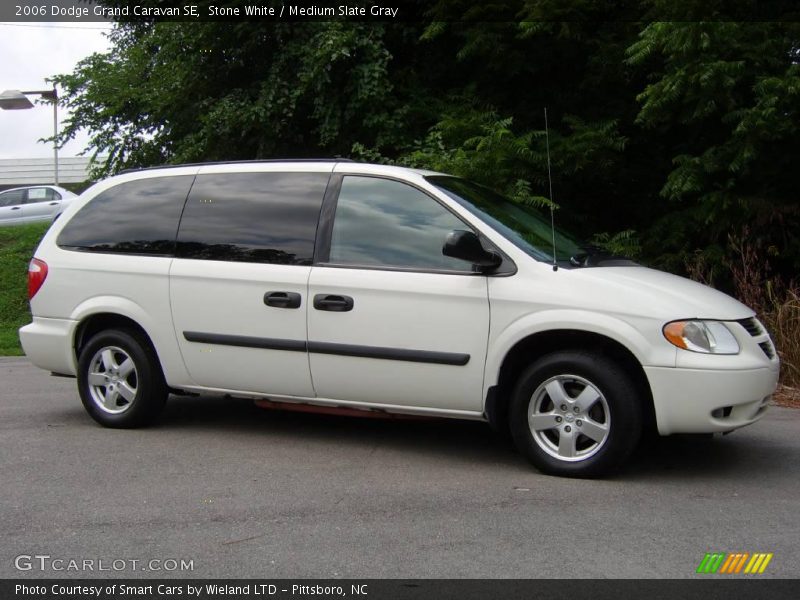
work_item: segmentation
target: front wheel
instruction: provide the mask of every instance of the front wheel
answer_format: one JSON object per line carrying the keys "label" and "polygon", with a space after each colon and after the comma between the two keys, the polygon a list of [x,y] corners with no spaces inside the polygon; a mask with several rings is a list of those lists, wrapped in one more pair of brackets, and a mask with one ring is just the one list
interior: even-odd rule
{"label": "front wheel", "polygon": [[561,351],[539,358],[520,377],[511,400],[510,415],[511,432],[516,446],[538,469],[549,474],[577,477],[597,477],[619,468],[628,458],[638,442],[642,428],[642,411],[637,388],[627,371],[605,356],[575,351]]}
{"label": "front wheel", "polygon": [[132,428],[148,424],[159,414],[165,403],[168,391],[159,362],[149,343],[140,333],[130,330],[105,330],[94,335],[81,351],[78,366],[78,389],[84,407],[93,419],[106,427],[121,428]]}

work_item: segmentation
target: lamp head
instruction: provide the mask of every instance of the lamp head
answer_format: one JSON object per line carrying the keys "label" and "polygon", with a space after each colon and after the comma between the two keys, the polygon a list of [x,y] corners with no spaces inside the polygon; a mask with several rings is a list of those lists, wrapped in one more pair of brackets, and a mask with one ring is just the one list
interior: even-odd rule
{"label": "lamp head", "polygon": [[33,108],[33,104],[20,90],[7,90],[0,94],[0,108],[7,110],[20,110]]}

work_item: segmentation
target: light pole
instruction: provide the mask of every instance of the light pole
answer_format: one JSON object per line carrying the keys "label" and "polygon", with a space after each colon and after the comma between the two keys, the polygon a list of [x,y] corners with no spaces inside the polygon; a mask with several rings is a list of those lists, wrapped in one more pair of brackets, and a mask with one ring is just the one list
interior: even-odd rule
{"label": "light pole", "polygon": [[0,108],[7,110],[20,110],[33,108],[33,103],[28,99],[27,95],[38,95],[47,100],[52,101],[53,105],[53,116],[54,136],[53,140],[54,162],[54,184],[59,185],[58,149],[57,142],[58,127],[57,112],[58,97],[55,85],[51,90],[26,91],[12,90],[7,90],[0,94]]}

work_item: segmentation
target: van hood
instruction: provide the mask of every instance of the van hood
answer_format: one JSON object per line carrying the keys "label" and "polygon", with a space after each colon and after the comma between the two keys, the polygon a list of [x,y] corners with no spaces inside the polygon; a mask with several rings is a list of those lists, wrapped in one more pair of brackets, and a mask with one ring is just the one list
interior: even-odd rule
{"label": "van hood", "polygon": [[593,300],[607,301],[615,305],[615,310],[672,320],[678,319],[701,318],[720,320],[738,320],[753,316],[754,311],[735,299],[713,288],[679,276],[640,266],[623,266],[619,267],[598,267],[572,270],[571,273],[587,282],[591,281],[592,289],[597,289],[602,297]]}

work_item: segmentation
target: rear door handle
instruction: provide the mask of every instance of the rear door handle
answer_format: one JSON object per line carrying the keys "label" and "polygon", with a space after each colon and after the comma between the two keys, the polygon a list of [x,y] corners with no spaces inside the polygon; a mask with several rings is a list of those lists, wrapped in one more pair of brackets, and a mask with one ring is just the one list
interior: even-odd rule
{"label": "rear door handle", "polygon": [[58,201],[54,201],[49,203],[49,206],[55,206],[59,204],[59,202]]}
{"label": "rear door handle", "polygon": [[15,206],[11,207],[11,210],[20,210],[21,207],[19,206]]}
{"label": "rear door handle", "polygon": [[264,293],[264,303],[268,306],[279,308],[284,308],[295,309],[301,307],[301,296],[299,293],[278,291]]}
{"label": "rear door handle", "polygon": [[343,295],[338,295],[318,294],[314,296],[313,305],[315,309],[334,312],[347,312],[352,310],[354,305],[354,301],[352,297]]}

